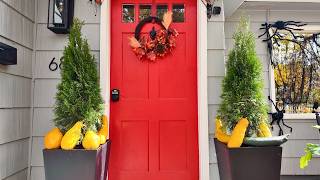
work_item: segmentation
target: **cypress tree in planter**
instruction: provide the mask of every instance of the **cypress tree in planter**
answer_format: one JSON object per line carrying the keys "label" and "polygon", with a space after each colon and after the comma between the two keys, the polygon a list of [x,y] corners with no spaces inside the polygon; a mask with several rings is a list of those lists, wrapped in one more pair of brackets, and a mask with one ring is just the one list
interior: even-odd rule
{"label": "cypress tree in planter", "polygon": [[97,69],[94,56],[91,55],[89,46],[87,40],[81,37],[81,30],[83,23],[77,19],[75,19],[69,35],[69,42],[64,51],[64,59],[62,64],[61,79],[56,96],[55,114],[54,123],[56,127],[47,134],[44,140],[45,148],[43,151],[46,180],[68,179],[87,180],[102,180],[106,179],[109,152],[108,127],[106,116],[103,115],[103,101],[100,92]]}
{"label": "cypress tree in planter", "polygon": [[[257,147],[242,146],[245,137],[252,137],[255,143],[260,144],[267,143],[274,143],[275,138],[270,137],[271,133],[267,123],[267,107],[264,99],[263,92],[262,65],[255,52],[255,36],[250,32],[248,20],[242,18],[238,28],[234,35],[235,45],[229,55],[227,63],[227,72],[223,82],[222,102],[219,109],[216,124],[216,135],[215,144],[221,180],[280,180],[281,158],[282,150],[280,146]],[[275,137],[279,143],[279,137]],[[254,138],[256,137],[265,137],[263,138]]]}

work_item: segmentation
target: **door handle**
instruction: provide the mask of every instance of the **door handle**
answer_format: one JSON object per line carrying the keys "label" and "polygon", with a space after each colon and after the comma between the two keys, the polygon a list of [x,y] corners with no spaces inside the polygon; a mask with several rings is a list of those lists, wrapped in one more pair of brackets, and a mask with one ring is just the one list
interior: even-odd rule
{"label": "door handle", "polygon": [[118,102],[120,98],[120,90],[118,89],[112,89],[111,94],[111,100],[114,102]]}

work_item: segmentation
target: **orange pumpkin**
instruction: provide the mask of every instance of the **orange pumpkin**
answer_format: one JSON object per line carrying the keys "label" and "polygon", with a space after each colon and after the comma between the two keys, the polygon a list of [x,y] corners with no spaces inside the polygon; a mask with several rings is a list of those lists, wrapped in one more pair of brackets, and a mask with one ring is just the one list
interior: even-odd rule
{"label": "orange pumpkin", "polygon": [[59,129],[57,128],[55,128],[53,129],[47,133],[44,139],[44,145],[46,149],[55,149],[60,148],[61,142],[63,135]]}

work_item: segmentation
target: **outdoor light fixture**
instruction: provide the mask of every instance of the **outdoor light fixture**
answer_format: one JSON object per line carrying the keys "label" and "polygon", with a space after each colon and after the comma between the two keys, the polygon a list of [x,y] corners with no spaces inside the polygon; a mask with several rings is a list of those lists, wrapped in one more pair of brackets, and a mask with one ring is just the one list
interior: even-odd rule
{"label": "outdoor light fixture", "polygon": [[15,48],[0,42],[0,64],[5,65],[16,65],[17,63],[17,49]]}
{"label": "outdoor light fixture", "polygon": [[74,0],[49,0],[48,9],[48,17],[47,28],[51,30],[53,32],[59,34],[67,34],[69,31],[70,25],[71,25],[74,13]]}
{"label": "outdoor light fixture", "polygon": [[207,5],[207,17],[209,20],[212,16],[212,12],[213,6],[212,4],[208,2]]}
{"label": "outdoor light fixture", "polygon": [[221,7],[217,6],[213,6],[214,2],[215,1],[212,1],[208,0],[207,3],[207,16],[209,19],[213,16],[211,15],[220,15],[221,11]]}

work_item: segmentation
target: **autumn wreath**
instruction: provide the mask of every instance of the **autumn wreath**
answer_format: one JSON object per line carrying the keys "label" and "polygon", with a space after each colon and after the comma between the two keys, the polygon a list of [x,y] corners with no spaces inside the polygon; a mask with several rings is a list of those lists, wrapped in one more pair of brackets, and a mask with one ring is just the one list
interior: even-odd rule
{"label": "autumn wreath", "polygon": [[[141,60],[149,60],[154,62],[159,58],[163,57],[172,51],[176,46],[176,37],[178,36],[178,32],[174,29],[170,27],[172,20],[172,12],[168,12],[163,15],[163,20],[156,17],[151,17],[147,18],[140,22],[136,28],[135,36],[129,38],[129,44],[132,48],[136,56]],[[143,26],[148,23],[156,23],[160,25],[161,29],[156,31],[154,26],[152,29],[149,34],[150,35],[140,37],[140,33]]]}

